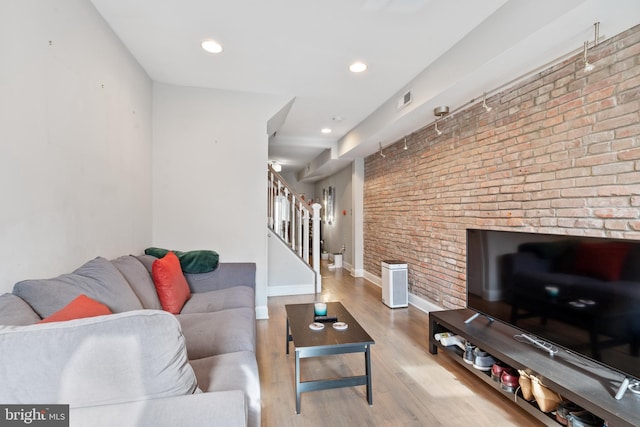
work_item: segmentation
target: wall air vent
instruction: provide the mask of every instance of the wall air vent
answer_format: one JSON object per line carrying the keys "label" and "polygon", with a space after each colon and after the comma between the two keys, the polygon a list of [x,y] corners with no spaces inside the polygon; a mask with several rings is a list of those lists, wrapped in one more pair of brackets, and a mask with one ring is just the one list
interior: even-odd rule
{"label": "wall air vent", "polygon": [[413,99],[413,96],[411,90],[410,90],[400,97],[398,101],[397,108],[399,110],[403,108],[407,105],[411,103]]}

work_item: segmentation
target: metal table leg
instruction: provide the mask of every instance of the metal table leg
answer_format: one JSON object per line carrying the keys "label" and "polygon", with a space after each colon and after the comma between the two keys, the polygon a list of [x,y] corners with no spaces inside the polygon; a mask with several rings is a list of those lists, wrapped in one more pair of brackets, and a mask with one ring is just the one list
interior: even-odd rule
{"label": "metal table leg", "polygon": [[289,326],[289,320],[287,317],[286,322],[286,335],[285,333],[286,341],[286,355],[289,355],[289,343],[291,340],[291,338]]}
{"label": "metal table leg", "polygon": [[296,414],[300,414],[301,397],[300,384],[300,362],[299,353],[300,352],[296,351],[295,362],[295,374],[296,380],[295,378],[296,384]]}
{"label": "metal table leg", "polygon": [[365,352],[365,370],[367,381],[366,389],[367,391],[367,397],[369,405],[373,404],[372,388],[371,365],[370,354],[371,346],[367,344]]}

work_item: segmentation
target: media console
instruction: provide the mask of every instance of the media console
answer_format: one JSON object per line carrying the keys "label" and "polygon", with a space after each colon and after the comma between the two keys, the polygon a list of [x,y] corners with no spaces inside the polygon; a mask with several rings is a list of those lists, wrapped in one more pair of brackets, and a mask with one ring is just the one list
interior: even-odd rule
{"label": "media console", "polygon": [[552,356],[533,346],[515,340],[514,336],[523,332],[501,322],[492,322],[485,318],[478,318],[472,322],[464,323],[476,312],[466,309],[429,312],[429,347],[431,354],[437,354],[439,349],[490,385],[505,397],[545,424],[551,426],[560,426],[553,414],[546,414],[540,411],[536,404],[524,400],[519,392],[515,395],[502,390],[499,383],[494,382],[488,373],[475,369],[470,365],[463,362],[461,350],[456,346],[445,347],[435,340],[434,334],[449,331],[461,336],[503,362],[517,369],[526,370],[543,379],[545,385],[562,396],[605,420],[608,427],[621,426],[640,426],[640,395],[627,392],[620,400],[616,400],[615,396],[625,378],[624,375],[561,348]]}

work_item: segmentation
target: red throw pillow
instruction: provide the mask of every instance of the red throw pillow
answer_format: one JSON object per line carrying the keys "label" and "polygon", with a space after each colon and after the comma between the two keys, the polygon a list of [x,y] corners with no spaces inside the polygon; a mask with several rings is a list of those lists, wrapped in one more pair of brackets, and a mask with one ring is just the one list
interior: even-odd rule
{"label": "red throw pillow", "polygon": [[178,257],[172,252],[168,252],[164,257],[154,261],[152,265],[152,276],[161,305],[164,310],[177,315],[191,295],[189,287],[182,271]]}
{"label": "red throw pillow", "polygon": [[77,319],[97,316],[102,315],[113,314],[109,307],[83,294],[81,294],[60,310],[43,319],[39,323],[43,323],[56,322]]}
{"label": "red throw pillow", "polygon": [[630,248],[628,244],[623,242],[599,243],[591,243],[583,242],[578,245],[576,256],[576,260],[575,269],[577,273],[591,276],[606,281],[615,281],[620,279],[622,267]]}

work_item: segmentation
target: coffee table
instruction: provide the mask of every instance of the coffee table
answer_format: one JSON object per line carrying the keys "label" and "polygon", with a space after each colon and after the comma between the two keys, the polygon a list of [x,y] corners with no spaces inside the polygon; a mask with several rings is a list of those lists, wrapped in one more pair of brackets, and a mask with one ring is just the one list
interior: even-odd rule
{"label": "coffee table", "polygon": [[[340,302],[328,302],[327,316],[336,316],[339,322],[347,323],[349,327],[345,330],[336,330],[332,327],[332,323],[325,323],[325,328],[318,331],[309,329],[309,324],[314,322],[314,304],[295,304],[285,305],[287,316],[286,347],[286,354],[289,355],[289,343],[294,342],[295,358],[296,398],[296,413],[300,415],[300,407],[301,393],[320,390],[355,386],[366,385],[368,403],[372,405],[371,361],[370,355],[371,345],[375,343],[374,341],[343,306]],[[351,353],[362,352],[365,356],[365,375],[342,378],[300,382],[300,359],[304,358]]]}

